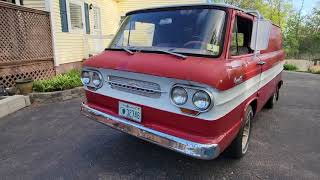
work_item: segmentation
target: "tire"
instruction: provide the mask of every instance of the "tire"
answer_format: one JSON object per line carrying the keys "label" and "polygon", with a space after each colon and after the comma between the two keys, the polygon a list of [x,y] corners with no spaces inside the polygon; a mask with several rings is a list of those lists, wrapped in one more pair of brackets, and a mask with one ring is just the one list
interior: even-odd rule
{"label": "tire", "polygon": [[252,127],[252,122],[254,115],[253,110],[251,106],[248,106],[247,110],[246,110],[244,122],[245,122],[243,126],[239,131],[237,136],[236,137],[227,149],[226,152],[226,154],[230,157],[239,159],[245,155],[248,149],[248,147],[251,135]]}
{"label": "tire", "polygon": [[278,102],[280,94],[279,92],[280,88],[281,87],[277,86],[276,93],[276,99]]}
{"label": "tire", "polygon": [[278,102],[279,96],[279,88],[277,87],[275,92],[274,92],[270,98],[267,102],[265,106],[266,108],[271,109],[273,108],[275,103],[276,103],[277,100]]}

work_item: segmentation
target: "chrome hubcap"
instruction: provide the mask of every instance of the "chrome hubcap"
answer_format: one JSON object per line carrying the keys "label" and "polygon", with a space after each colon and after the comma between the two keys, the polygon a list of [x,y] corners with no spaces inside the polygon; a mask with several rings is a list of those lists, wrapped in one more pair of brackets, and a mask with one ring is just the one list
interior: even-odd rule
{"label": "chrome hubcap", "polygon": [[245,151],[247,151],[249,142],[250,130],[251,123],[250,122],[253,114],[254,113],[250,112],[247,114],[246,121],[243,131],[242,138],[242,152],[243,154],[247,152]]}

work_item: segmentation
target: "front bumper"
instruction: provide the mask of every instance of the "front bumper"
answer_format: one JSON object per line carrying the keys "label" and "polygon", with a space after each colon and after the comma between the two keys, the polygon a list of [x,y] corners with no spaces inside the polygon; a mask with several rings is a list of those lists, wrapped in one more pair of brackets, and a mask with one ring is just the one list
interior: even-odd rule
{"label": "front bumper", "polygon": [[132,122],[122,118],[107,114],[89,107],[86,104],[82,103],[81,108],[81,113],[85,116],[89,117],[89,118],[104,124],[115,129],[126,133],[139,138],[161,146],[181,153],[195,158],[207,160],[213,159],[217,157],[220,152],[218,144],[202,144],[190,141],[157,131],[143,126],[143,125]]}

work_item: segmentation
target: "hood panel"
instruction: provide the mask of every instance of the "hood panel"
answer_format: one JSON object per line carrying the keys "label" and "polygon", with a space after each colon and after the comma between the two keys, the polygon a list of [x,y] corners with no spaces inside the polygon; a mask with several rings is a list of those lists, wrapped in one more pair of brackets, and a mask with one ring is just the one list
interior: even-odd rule
{"label": "hood panel", "polygon": [[84,62],[84,66],[125,71],[147,74],[158,76],[178,79],[192,81],[206,84],[218,89],[222,90],[224,89],[223,85],[220,80],[224,80],[227,76],[225,65],[225,61],[220,59],[215,58],[199,57],[194,57],[188,56],[185,60],[168,54],[147,53],[143,52],[137,52],[133,55],[123,51],[105,51],[98,55],[90,58]]}

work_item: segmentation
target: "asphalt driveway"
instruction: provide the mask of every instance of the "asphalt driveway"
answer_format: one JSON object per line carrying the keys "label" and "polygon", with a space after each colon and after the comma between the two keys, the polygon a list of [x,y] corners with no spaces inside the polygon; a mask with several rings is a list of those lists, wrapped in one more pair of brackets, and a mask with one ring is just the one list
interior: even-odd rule
{"label": "asphalt driveway", "polygon": [[0,119],[0,179],[89,179],[222,179],[320,179],[320,75],[316,75],[300,73],[284,73],[285,86],[281,90],[281,98],[273,110],[265,110],[258,114],[253,125],[253,134],[247,156],[238,161],[223,156],[211,161],[196,160],[143,141],[108,128],[103,125],[87,119],[79,114],[79,105],[82,99],[76,99],[69,101],[47,105],[34,105]]}

